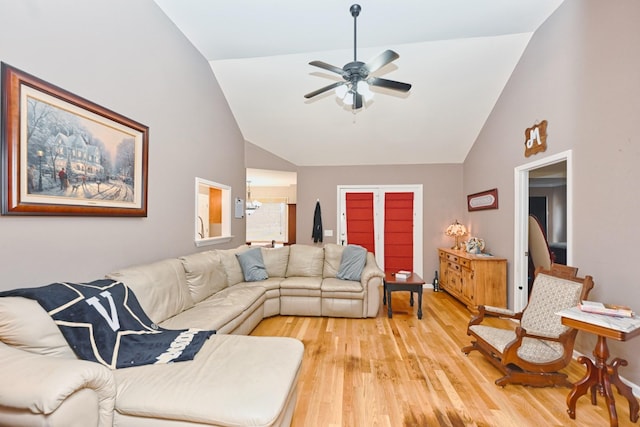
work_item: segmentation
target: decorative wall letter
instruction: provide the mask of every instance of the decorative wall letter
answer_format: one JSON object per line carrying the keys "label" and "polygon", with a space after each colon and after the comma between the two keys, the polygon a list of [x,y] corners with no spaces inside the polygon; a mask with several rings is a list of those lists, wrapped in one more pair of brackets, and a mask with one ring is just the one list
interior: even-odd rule
{"label": "decorative wall letter", "polygon": [[525,157],[528,157],[539,152],[543,152],[546,151],[547,147],[546,141],[547,137],[547,121],[543,120],[540,124],[536,124],[532,127],[525,130]]}

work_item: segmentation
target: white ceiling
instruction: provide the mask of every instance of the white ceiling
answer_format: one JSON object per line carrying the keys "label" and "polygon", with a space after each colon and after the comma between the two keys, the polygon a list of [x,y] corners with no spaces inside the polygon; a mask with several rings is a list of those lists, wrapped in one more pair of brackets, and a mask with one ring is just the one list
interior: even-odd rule
{"label": "white ceiling", "polygon": [[534,32],[558,8],[562,0],[361,0],[362,11],[357,20],[357,59],[365,62],[388,48],[396,51],[401,57],[374,75],[414,85],[408,94],[375,88],[375,99],[356,113],[342,107],[331,92],[306,100],[303,95],[339,80],[340,76],[307,64],[314,59],[340,67],[353,60],[353,19],[348,9],[355,0],[302,1],[298,0],[154,0],[209,62],[246,140],[299,166],[455,163],[463,162]]}

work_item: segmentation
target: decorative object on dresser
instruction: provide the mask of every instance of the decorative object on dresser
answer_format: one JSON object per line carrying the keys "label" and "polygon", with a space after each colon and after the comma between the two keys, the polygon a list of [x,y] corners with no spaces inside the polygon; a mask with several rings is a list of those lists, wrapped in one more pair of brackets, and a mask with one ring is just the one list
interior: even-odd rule
{"label": "decorative object on dresser", "polygon": [[477,312],[479,305],[488,305],[500,307],[506,307],[507,284],[506,279],[506,259],[487,255],[476,255],[449,249],[439,248],[439,255],[440,275],[439,286],[466,305],[471,312]]}
{"label": "decorative object on dresser", "polygon": [[461,237],[467,234],[467,230],[465,226],[461,224],[457,220],[447,228],[445,232],[446,235],[455,238],[455,244],[451,249],[458,250],[456,249],[461,249],[460,238]]}
{"label": "decorative object on dresser", "polygon": [[478,254],[482,253],[485,248],[485,243],[483,239],[476,237],[471,237],[465,244],[467,252],[473,254]]}
{"label": "decorative object on dresser", "polygon": [[[578,330],[565,325],[557,312],[566,308],[574,307],[582,300],[586,299],[594,284],[591,276],[567,278],[555,275],[553,271],[538,268],[535,272],[535,280],[528,304],[522,312],[516,313],[510,310],[487,306],[478,306],[480,312],[469,321],[467,333],[473,340],[471,344],[463,348],[462,352],[468,355],[472,350],[477,350],[505,375],[494,382],[498,385],[517,384],[539,387],[554,386],[572,387],[566,375],[563,371],[572,359],[574,343]],[[493,326],[483,321],[490,316],[500,317],[520,321],[515,330],[512,326],[504,328]]]}

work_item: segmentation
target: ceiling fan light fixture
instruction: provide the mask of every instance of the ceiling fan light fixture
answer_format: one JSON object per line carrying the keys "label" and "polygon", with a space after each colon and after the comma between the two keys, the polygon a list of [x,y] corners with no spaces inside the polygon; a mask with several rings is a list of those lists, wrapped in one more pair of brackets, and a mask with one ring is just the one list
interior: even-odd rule
{"label": "ceiling fan light fixture", "polygon": [[357,84],[357,92],[362,95],[365,101],[366,102],[367,102],[373,99],[374,93],[370,90],[370,86],[369,85],[366,81],[362,80],[360,80]]}
{"label": "ceiling fan light fixture", "polygon": [[348,91],[342,99],[341,99],[344,104],[348,106],[352,106],[354,102],[354,94],[352,90]]}
{"label": "ceiling fan light fixture", "polygon": [[337,87],[336,86],[335,92],[336,96],[340,99],[343,100],[349,90],[347,86],[348,85],[342,85]]}

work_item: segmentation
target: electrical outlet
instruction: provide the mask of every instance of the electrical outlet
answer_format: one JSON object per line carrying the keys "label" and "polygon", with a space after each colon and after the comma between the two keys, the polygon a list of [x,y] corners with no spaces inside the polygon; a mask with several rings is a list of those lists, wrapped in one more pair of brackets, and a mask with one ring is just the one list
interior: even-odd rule
{"label": "electrical outlet", "polygon": [[324,232],[324,236],[327,237],[332,237],[333,235],[333,230],[325,230]]}

